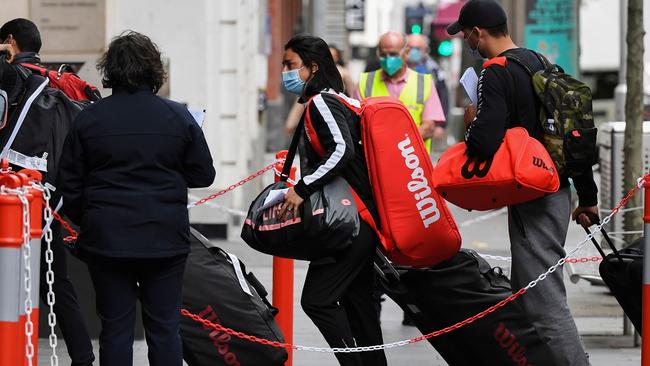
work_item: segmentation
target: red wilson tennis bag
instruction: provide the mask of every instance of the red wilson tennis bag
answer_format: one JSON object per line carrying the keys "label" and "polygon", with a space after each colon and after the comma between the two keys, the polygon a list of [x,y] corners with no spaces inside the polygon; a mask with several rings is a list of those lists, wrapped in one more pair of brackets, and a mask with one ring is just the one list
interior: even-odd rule
{"label": "red wilson tennis bag", "polygon": [[[407,109],[400,101],[389,97],[374,97],[365,99],[361,107],[350,104],[355,102],[338,96],[340,101],[361,116],[362,140],[375,202],[380,215],[380,225],[376,225],[372,217],[363,205],[362,200],[357,200],[362,219],[374,228],[380,238],[385,253],[394,262],[398,264],[419,267],[428,267],[439,263],[452,257],[460,249],[461,237],[453,218],[444,201],[433,188],[432,176],[433,166],[419,131]],[[308,112],[305,119],[306,130],[312,127]]]}
{"label": "red wilson tennis bag", "polygon": [[541,197],[545,194],[555,192],[559,189],[559,176],[552,160],[545,148],[540,142],[529,136],[525,128],[517,127],[507,130],[503,142],[492,159],[482,161],[467,156],[465,142],[454,145],[442,154],[435,168],[434,175],[435,189],[448,201],[460,207],[470,210],[488,210],[525,202]]}
{"label": "red wilson tennis bag", "polygon": [[348,248],[352,241],[358,234],[360,227],[358,210],[350,187],[343,178],[338,177],[327,183],[303,202],[297,215],[291,212],[283,219],[279,217],[280,210],[278,204],[264,208],[268,196],[274,190],[287,188],[286,180],[295,156],[299,138],[302,133],[302,121],[294,134],[279,182],[270,185],[252,202],[240,236],[251,248],[270,255],[301,260],[312,260],[328,256],[337,251]]}

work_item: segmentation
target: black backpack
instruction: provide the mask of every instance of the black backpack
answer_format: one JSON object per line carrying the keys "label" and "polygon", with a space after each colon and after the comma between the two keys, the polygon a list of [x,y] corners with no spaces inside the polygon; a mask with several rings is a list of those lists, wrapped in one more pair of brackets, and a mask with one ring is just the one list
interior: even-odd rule
{"label": "black backpack", "polygon": [[90,102],[73,101],[60,90],[50,87],[48,78],[30,72],[20,67],[15,67],[18,74],[17,82],[15,88],[18,94],[10,110],[8,120],[4,128],[0,129],[0,157],[7,157],[12,165],[18,169],[27,168],[38,170],[43,173],[45,182],[54,183],[56,176],[63,145],[73,122],[76,117]]}

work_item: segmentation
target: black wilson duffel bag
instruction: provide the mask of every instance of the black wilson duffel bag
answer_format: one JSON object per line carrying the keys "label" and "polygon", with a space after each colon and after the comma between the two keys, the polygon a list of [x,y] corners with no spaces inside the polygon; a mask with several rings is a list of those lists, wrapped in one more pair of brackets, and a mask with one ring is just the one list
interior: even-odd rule
{"label": "black wilson duffel bag", "polygon": [[278,205],[262,209],[270,191],[288,187],[286,182],[296,151],[298,141],[302,132],[302,121],[298,126],[292,140],[282,173],[280,182],[269,185],[251,204],[240,236],[251,248],[270,255],[303,260],[312,260],[322,258],[347,247],[358,234],[360,226],[358,211],[352,192],[347,182],[342,178],[338,177],[329,182],[303,202],[297,215],[290,211],[284,220],[278,217],[280,210]]}
{"label": "black wilson duffel bag", "polygon": [[[183,308],[208,320],[247,334],[274,341],[284,342],[284,338],[280,329],[274,318],[278,311],[266,300],[267,292],[252,273],[247,273],[243,264],[233,255],[225,252],[212,244],[196,230],[191,229],[191,252],[188,257],[184,276],[183,291]],[[207,327],[187,317],[181,317],[181,332],[184,360],[190,366],[217,365],[258,365],[279,366],[284,364],[288,357],[285,349],[272,347],[247,341]]]}
{"label": "black wilson duffel bag", "polygon": [[[376,267],[381,284],[385,291],[410,317],[421,332],[425,334],[445,328],[470,317],[505,299],[512,294],[510,282],[498,267],[493,268],[473,250],[461,249],[454,257],[433,267],[422,269],[394,266],[379,252],[376,258]],[[523,310],[516,300],[480,319],[463,327],[428,340],[450,366],[482,366],[553,365],[552,354]]]}

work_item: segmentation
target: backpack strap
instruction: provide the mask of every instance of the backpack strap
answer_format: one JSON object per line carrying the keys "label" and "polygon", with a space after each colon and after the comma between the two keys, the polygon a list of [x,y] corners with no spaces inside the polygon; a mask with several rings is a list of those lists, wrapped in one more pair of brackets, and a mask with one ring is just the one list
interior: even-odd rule
{"label": "backpack strap", "polygon": [[[304,127],[310,144],[319,156],[322,156],[326,153],[314,129],[310,114],[310,107],[313,100],[315,96],[310,98],[306,104],[305,112],[304,117]],[[337,98],[340,102],[357,115],[361,117],[362,111],[362,107],[360,102],[354,99],[350,99],[337,94],[327,93]]]}
{"label": "backpack strap", "polygon": [[48,77],[48,69],[45,68],[40,66],[28,63],[22,63],[18,64],[24,68],[41,75],[41,76]]}
{"label": "backpack strap", "polygon": [[[483,63],[483,68],[486,69],[492,66],[497,66],[503,68],[509,76],[512,86],[512,92],[510,96],[510,107],[507,112],[507,120],[510,125],[512,125],[514,119],[513,115],[519,115],[519,108],[516,102],[515,94],[518,89],[517,85],[517,81],[511,73],[507,66],[509,60],[512,60],[510,56],[503,56],[495,57]],[[520,60],[513,60],[519,64]],[[525,69],[526,65],[521,64]],[[511,126],[507,128],[513,127]]]}
{"label": "backpack strap", "polygon": [[289,178],[291,169],[298,147],[299,141],[301,136],[304,123],[304,119],[301,119],[298,124],[294,132],[290,145],[283,167],[280,177],[280,181],[286,182]]}
{"label": "backpack strap", "polygon": [[386,237],[381,233],[372,215],[361,198],[358,195],[351,186],[350,190],[355,200],[360,218],[369,225],[376,234],[383,248],[389,248]]}

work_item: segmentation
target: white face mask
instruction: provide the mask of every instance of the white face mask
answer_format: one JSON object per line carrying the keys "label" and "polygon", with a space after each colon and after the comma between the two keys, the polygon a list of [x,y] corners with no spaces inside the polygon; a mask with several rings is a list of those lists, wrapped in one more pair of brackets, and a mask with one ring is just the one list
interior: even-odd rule
{"label": "white face mask", "polygon": [[467,46],[468,46],[468,51],[471,57],[472,57],[478,60],[482,60],[486,58],[481,55],[481,54],[479,50],[480,40],[480,36],[477,43],[477,47],[473,49],[469,43],[469,39],[474,31],[474,29],[473,28],[469,35],[466,39],[465,41]]}

